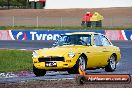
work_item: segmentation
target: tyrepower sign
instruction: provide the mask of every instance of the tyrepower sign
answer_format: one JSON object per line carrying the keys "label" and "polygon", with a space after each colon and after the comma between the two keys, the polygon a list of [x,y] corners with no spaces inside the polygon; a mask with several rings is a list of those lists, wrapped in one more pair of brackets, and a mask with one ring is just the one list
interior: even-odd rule
{"label": "tyrepower sign", "polygon": [[[62,34],[74,32],[88,32],[88,30],[9,30],[9,36],[11,39],[12,40],[57,40],[60,36]],[[104,35],[104,30],[93,30],[95,31],[89,30],[90,32],[94,32],[103,33]]]}
{"label": "tyrepower sign", "polygon": [[111,40],[132,40],[132,30],[0,30],[0,40],[57,40],[60,36],[62,34],[74,32],[95,32],[104,34]]}

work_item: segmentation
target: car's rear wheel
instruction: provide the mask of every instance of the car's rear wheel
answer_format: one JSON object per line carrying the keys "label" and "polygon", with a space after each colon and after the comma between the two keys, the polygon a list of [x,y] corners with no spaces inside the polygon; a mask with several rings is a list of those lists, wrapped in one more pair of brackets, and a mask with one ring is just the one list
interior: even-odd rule
{"label": "car's rear wheel", "polygon": [[46,74],[46,70],[42,69],[37,69],[33,64],[33,71],[36,76],[44,76]]}
{"label": "car's rear wheel", "polygon": [[110,57],[108,65],[105,67],[105,71],[110,72],[111,72],[115,71],[116,67],[116,59],[114,55],[110,55],[112,56]]}
{"label": "car's rear wheel", "polygon": [[80,67],[84,70],[86,70],[86,58],[85,60],[84,56],[80,56],[77,61],[75,66],[67,71],[69,72],[67,73],[72,74],[78,74],[79,72],[79,67],[82,66]]}

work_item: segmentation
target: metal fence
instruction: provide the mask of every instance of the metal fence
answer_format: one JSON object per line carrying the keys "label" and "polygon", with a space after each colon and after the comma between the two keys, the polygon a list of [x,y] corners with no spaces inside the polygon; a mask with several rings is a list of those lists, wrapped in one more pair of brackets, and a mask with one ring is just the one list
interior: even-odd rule
{"label": "metal fence", "polygon": [[[81,16],[80,18],[78,17],[60,17],[62,16],[58,17],[51,17],[37,16],[27,17],[11,16],[6,17],[2,16],[1,18],[0,16],[0,26],[33,26],[35,27],[44,26],[42,27],[47,26],[81,26]],[[106,18],[103,21],[103,26],[106,27],[132,27],[132,16],[128,16],[124,18],[125,17],[120,16],[116,17],[110,17],[110,16]]]}

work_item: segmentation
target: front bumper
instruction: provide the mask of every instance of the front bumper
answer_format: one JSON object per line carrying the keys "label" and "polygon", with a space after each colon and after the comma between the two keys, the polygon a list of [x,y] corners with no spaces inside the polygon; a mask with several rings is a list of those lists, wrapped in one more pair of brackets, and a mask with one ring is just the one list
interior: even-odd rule
{"label": "front bumper", "polygon": [[[33,58],[33,64],[36,68],[40,69],[51,70],[64,70],[70,68],[71,68],[75,65],[77,60],[79,56],[80,55],[77,55],[73,58],[65,57],[65,60],[63,61],[48,61],[40,62],[39,63],[38,58]],[[55,67],[46,67],[45,64],[47,62],[56,62],[57,66]]]}
{"label": "front bumper", "polygon": [[70,62],[72,63],[64,62],[55,62],[57,63],[57,67],[47,67],[45,66],[45,62],[41,62],[37,63],[34,63],[34,66],[39,69],[52,70],[59,70],[63,69],[61,70],[71,68],[76,64],[74,63]]}

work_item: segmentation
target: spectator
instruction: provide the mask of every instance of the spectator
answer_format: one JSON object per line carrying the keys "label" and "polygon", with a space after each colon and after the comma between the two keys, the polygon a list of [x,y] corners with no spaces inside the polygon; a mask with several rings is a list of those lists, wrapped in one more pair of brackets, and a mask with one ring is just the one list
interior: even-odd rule
{"label": "spectator", "polygon": [[88,12],[83,16],[81,25],[84,26],[91,27],[91,23],[90,18],[91,18],[93,14],[90,12]]}

